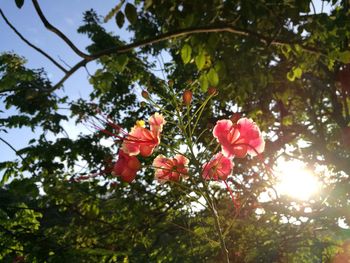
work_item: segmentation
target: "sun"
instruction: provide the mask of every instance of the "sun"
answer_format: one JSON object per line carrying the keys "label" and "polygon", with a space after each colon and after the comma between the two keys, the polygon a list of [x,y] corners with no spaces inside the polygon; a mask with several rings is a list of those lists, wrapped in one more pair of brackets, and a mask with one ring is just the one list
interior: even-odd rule
{"label": "sun", "polygon": [[287,161],[282,158],[277,161],[277,165],[275,169],[275,173],[277,177],[277,183],[275,187],[276,190],[279,195],[287,195],[293,198],[305,201],[309,200],[312,196],[319,192],[321,187],[321,183],[313,173],[313,172],[307,169],[304,162],[295,160],[291,161]]}

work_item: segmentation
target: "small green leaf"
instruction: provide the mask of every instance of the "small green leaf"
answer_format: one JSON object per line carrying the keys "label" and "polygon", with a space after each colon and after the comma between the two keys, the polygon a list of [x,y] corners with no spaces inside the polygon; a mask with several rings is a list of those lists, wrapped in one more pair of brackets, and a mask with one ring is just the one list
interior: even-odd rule
{"label": "small green leaf", "polygon": [[350,51],[343,51],[345,52],[340,52],[339,55],[339,60],[343,63],[345,64],[350,63]]}
{"label": "small green leaf", "polygon": [[290,45],[283,45],[281,48],[283,55],[288,59],[290,55],[291,49]]}
{"label": "small green leaf", "polygon": [[127,3],[125,7],[125,14],[128,20],[131,24],[135,24],[137,20],[137,11],[134,5],[133,5],[129,3]]}
{"label": "small green leaf", "polygon": [[301,78],[302,74],[302,69],[299,67],[293,69],[293,73],[295,78]]}
{"label": "small green leaf", "polygon": [[24,0],[15,0],[16,5],[19,9],[23,6],[24,2]]}
{"label": "small green leaf", "polygon": [[3,186],[9,179],[11,175],[10,171],[8,168],[3,174],[1,179],[0,182],[0,186]]}
{"label": "small green leaf", "polygon": [[153,2],[152,0],[145,0],[144,3],[144,9],[146,10],[150,7],[152,6]]}
{"label": "small green leaf", "polygon": [[291,71],[287,73],[287,78],[288,80],[293,82],[295,80],[295,76],[293,72]]}
{"label": "small green leaf", "polygon": [[214,68],[211,68],[207,74],[207,77],[210,85],[215,87],[217,86],[219,82],[219,78],[217,73]]}
{"label": "small green leaf", "polygon": [[114,15],[118,13],[123,4],[124,4],[125,0],[123,0],[119,2],[105,17],[104,20],[105,23],[109,21]]}
{"label": "small green leaf", "polygon": [[123,12],[119,11],[116,15],[115,20],[116,20],[116,24],[117,24],[119,28],[122,28],[124,24],[125,20],[125,16],[124,16]]}
{"label": "small green leaf", "polygon": [[289,126],[293,124],[293,119],[291,115],[289,115],[284,117],[283,116],[282,123],[284,126]]}
{"label": "small green leaf", "polygon": [[208,78],[207,78],[206,74],[202,74],[199,79],[200,85],[200,87],[203,92],[207,92],[209,84],[208,82]]}
{"label": "small green leaf", "polygon": [[127,55],[125,54],[121,54],[123,55],[118,56],[116,60],[117,64],[116,66],[118,71],[121,72],[123,72],[127,64],[129,59]]}
{"label": "small green leaf", "polygon": [[195,58],[195,62],[198,69],[199,70],[200,70],[204,67],[205,63],[205,51],[204,53],[203,51],[199,53]]}
{"label": "small green leaf", "polygon": [[190,61],[191,57],[192,49],[190,45],[186,44],[182,47],[181,52],[181,57],[184,63],[185,64],[186,64]]}

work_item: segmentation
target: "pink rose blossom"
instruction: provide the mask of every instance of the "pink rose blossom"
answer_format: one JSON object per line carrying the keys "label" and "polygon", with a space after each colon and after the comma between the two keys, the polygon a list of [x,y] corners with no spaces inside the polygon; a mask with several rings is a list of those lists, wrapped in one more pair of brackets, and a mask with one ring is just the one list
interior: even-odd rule
{"label": "pink rose blossom", "polygon": [[153,164],[156,170],[155,173],[155,177],[160,183],[164,183],[168,181],[179,181],[181,176],[186,178],[188,174],[188,170],[187,167],[189,160],[185,157],[182,155],[177,154],[174,159],[171,159],[167,158],[162,155],[159,155],[154,159]]}
{"label": "pink rose blossom", "polygon": [[254,156],[263,152],[265,147],[265,143],[261,133],[257,125],[250,119],[242,118],[237,121],[237,124],[233,124],[231,120],[226,119],[218,121],[213,130],[213,135],[221,145],[223,155],[229,158],[234,157],[244,158],[247,154]]}
{"label": "pink rose blossom", "polygon": [[209,179],[218,180],[226,180],[227,178],[231,173],[234,165],[232,161],[228,158],[226,157],[220,152],[215,155],[213,159],[203,165],[203,169],[202,176],[205,180],[211,180]]}

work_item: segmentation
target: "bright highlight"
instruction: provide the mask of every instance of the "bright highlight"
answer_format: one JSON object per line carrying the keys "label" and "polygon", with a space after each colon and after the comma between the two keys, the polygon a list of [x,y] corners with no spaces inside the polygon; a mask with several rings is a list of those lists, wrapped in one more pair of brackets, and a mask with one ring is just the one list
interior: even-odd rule
{"label": "bright highlight", "polygon": [[276,173],[278,181],[276,187],[277,192],[281,195],[287,195],[294,198],[305,201],[309,199],[320,190],[321,184],[316,177],[311,171],[306,168],[304,163],[300,161],[286,161],[282,159],[277,162]]}

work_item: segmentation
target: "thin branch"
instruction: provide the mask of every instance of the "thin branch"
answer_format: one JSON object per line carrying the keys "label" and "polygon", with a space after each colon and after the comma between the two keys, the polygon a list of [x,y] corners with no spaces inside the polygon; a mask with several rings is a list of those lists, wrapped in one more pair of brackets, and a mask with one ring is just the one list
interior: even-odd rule
{"label": "thin branch", "polygon": [[99,58],[104,55],[117,54],[125,53],[134,49],[150,45],[167,40],[173,38],[180,37],[193,34],[206,33],[215,33],[226,32],[231,33],[242,36],[250,36],[258,38],[262,43],[267,44],[271,43],[272,45],[281,46],[299,44],[304,51],[317,54],[324,55],[326,56],[326,54],[319,50],[313,47],[304,46],[298,42],[293,42],[282,40],[275,40],[255,32],[249,30],[237,28],[229,25],[213,25],[215,26],[198,27],[188,28],[177,30],[159,35],[153,38],[139,41],[120,47],[116,47],[100,51],[93,55],[92,54],[93,59]]}
{"label": "thin branch", "polygon": [[47,92],[51,92],[61,87],[62,84],[72,75],[79,69],[82,67],[83,67],[89,62],[93,60],[91,60],[83,59],[70,69],[57,84],[52,87],[51,89],[47,90]]}
{"label": "thin branch", "polygon": [[10,22],[5,15],[1,9],[0,8],[0,13],[5,22],[14,32],[14,33],[28,45],[44,56],[48,59],[55,65],[65,73],[67,73],[67,70],[54,59],[49,55],[41,49],[37,47],[26,39]]}
{"label": "thin branch", "polygon": [[32,0],[34,7],[41,20],[46,28],[60,37],[77,55],[85,59],[91,57],[87,54],[86,54],[78,49],[67,36],[63,34],[60,30],[55,27],[47,20],[40,7],[37,1],[38,0]]}
{"label": "thin branch", "polygon": [[317,14],[315,6],[312,0],[311,2],[310,2],[313,9],[313,10],[315,16]]}
{"label": "thin branch", "polygon": [[24,160],[24,158],[20,155],[22,154],[18,154],[20,153],[8,142],[2,138],[0,136],[0,140],[4,143],[14,151],[18,157],[20,157],[23,162]]}
{"label": "thin branch", "polygon": [[59,56],[58,57],[59,59],[66,67],[71,68],[71,66],[63,59]]}
{"label": "thin branch", "polygon": [[[119,54],[126,53],[138,48],[150,45],[161,42],[166,40],[189,35],[193,34],[208,33],[215,33],[226,32],[246,37],[251,36],[259,39],[263,43],[267,45],[282,46],[288,45],[299,44],[301,49],[307,52],[324,56],[328,55],[324,52],[316,48],[307,46],[303,46],[300,42],[290,42],[283,40],[279,40],[264,36],[258,33],[247,30],[236,28],[232,26],[226,25],[216,25],[214,26],[198,27],[182,29],[158,35],[153,38],[143,40],[128,44],[123,46],[115,47],[103,50],[85,58],[72,67],[60,81],[50,89],[46,92],[51,92],[61,87],[64,82],[80,68],[84,66],[88,63],[106,55]],[[34,3],[36,0],[33,0]]]}

